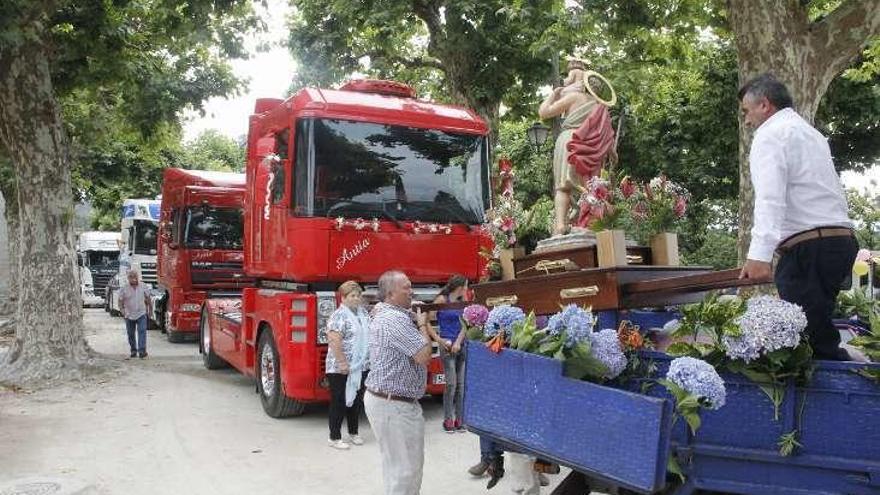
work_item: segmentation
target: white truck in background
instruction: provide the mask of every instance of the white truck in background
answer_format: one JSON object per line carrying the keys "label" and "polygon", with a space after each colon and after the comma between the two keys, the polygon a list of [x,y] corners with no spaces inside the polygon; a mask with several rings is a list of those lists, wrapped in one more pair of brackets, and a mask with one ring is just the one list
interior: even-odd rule
{"label": "white truck in background", "polygon": [[81,295],[83,306],[103,306],[106,288],[109,282],[119,271],[120,233],[116,232],[91,231],[80,233],[77,243],[77,254],[81,286]]}
{"label": "white truck in background", "polygon": [[119,315],[118,291],[120,284],[127,283],[127,272],[132,269],[138,272],[142,281],[153,288],[157,287],[157,249],[158,231],[161,199],[127,199],[123,201],[121,225],[121,247],[119,257],[118,273],[107,287],[106,292],[107,301],[105,307],[112,315]]}

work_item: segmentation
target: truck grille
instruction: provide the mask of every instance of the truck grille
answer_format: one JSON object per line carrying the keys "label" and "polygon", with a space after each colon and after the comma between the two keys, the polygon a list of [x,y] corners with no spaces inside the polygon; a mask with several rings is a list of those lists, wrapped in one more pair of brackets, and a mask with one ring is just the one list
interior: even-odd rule
{"label": "truck grille", "polygon": [[191,266],[191,275],[194,288],[236,288],[245,287],[253,285],[253,278],[244,276],[242,262],[194,262]]}
{"label": "truck grille", "polygon": [[157,276],[155,268],[141,268],[141,278],[143,282],[149,284],[156,285],[157,281]]}
{"label": "truck grille", "polygon": [[101,295],[108,284],[110,280],[115,274],[101,274],[92,272],[93,287],[96,292],[100,291]]}

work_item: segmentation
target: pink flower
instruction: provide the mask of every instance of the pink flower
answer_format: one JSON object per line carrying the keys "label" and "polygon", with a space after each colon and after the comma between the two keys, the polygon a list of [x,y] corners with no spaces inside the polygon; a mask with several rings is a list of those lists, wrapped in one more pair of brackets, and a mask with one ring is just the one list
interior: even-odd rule
{"label": "pink flower", "polygon": [[636,190],[636,186],[629,176],[625,176],[622,180],[620,184],[620,188],[623,198],[627,199],[633,195]]}
{"label": "pink flower", "polygon": [[464,308],[462,317],[467,324],[473,326],[480,326],[484,325],[488,317],[489,311],[485,306],[477,304],[473,304]]}
{"label": "pink flower", "polygon": [[643,188],[644,194],[647,200],[652,200],[653,198],[652,188],[648,185],[644,185]]}
{"label": "pink flower", "polygon": [[511,217],[507,217],[502,220],[501,227],[500,227],[502,231],[508,232],[512,231],[515,227],[515,220]]}
{"label": "pink flower", "polygon": [[675,204],[673,208],[674,213],[678,218],[682,218],[685,215],[687,206],[686,198],[683,196],[678,196],[676,199]]}

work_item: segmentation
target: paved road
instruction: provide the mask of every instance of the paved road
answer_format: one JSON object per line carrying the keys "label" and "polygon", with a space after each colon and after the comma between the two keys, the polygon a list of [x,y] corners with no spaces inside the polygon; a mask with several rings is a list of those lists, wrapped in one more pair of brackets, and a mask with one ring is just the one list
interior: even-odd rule
{"label": "paved road", "polygon": [[[309,407],[303,416],[282,420],[270,419],[263,412],[251,381],[231,370],[209,371],[202,367],[196,344],[169,344],[159,332],[148,331],[148,359],[127,361],[128,349],[121,320],[96,309],[86,311],[85,319],[90,342],[95,349],[123,363],[121,371],[93,383],[25,394],[0,393],[0,494],[14,480],[59,479],[89,487],[84,493],[109,494],[329,494],[381,494],[381,475],[378,449],[365,418],[361,426],[366,445],[344,452],[327,448],[327,406]],[[485,480],[470,478],[465,469],[478,459],[478,440],[472,433],[448,435],[441,430],[442,404],[429,400],[423,402],[427,424],[425,473],[422,493],[426,495],[455,494],[511,493],[505,479],[490,492],[485,492]]]}

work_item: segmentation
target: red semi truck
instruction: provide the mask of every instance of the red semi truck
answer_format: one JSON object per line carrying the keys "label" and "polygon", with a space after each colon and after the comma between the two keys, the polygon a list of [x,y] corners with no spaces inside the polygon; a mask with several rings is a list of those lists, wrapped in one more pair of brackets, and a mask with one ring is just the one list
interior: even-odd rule
{"label": "red semi truck", "polygon": [[171,168],[164,171],[163,178],[157,262],[159,295],[155,301],[153,318],[165,332],[169,341],[179,342],[191,336],[194,341],[198,336],[200,314],[205,301],[209,297],[239,297],[242,288],[253,284],[253,280],[243,274],[243,204],[245,189],[245,174],[186,170]]}
{"label": "red semi truck", "polygon": [[[481,227],[490,199],[488,126],[471,110],[417,100],[411,87],[396,82],[365,80],[350,82],[338,90],[305,88],[286,100],[259,99],[249,123],[246,168],[244,270],[257,284],[243,290],[241,299],[207,299],[200,322],[200,346],[206,368],[216,368],[228,364],[247,376],[254,376],[265,412],[273,418],[301,414],[305,403],[329,401],[324,365],[327,349],[325,321],[339,304],[334,291],[343,280],[354,279],[364,285],[366,295],[375,295],[377,278],[388,269],[404,270],[412,281],[416,299],[432,301],[451,273],[461,273],[473,281],[479,278],[486,268],[479,249],[492,246]],[[444,379],[439,358],[429,365],[429,393],[442,392]]]}

